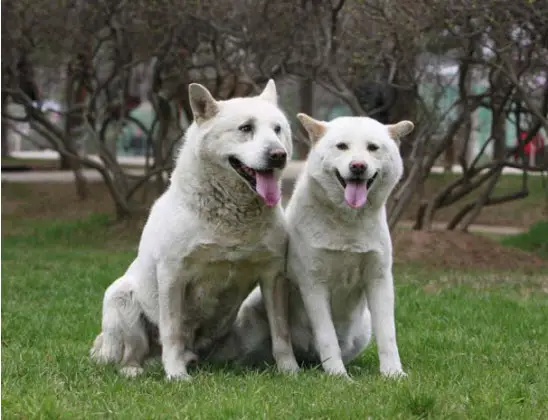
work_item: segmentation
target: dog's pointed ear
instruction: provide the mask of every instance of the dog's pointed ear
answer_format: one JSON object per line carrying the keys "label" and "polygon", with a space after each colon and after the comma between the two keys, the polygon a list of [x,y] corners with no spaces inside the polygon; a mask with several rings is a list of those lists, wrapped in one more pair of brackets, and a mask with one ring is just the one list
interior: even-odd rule
{"label": "dog's pointed ear", "polygon": [[303,126],[306,130],[309,136],[311,143],[314,144],[324,135],[327,130],[327,125],[325,122],[316,120],[308,115],[303,113],[298,113],[297,117]]}
{"label": "dog's pointed ear", "polygon": [[274,80],[270,78],[264,89],[258,97],[262,99],[272,103],[277,106],[278,101],[277,92]]}
{"label": "dog's pointed ear", "polygon": [[211,118],[217,114],[219,110],[218,104],[208,90],[200,84],[194,83],[189,84],[189,99],[194,118],[195,121],[199,124]]}
{"label": "dog's pointed ear", "polygon": [[398,145],[400,144],[401,138],[407,135],[412,132],[414,128],[414,124],[410,121],[405,120],[399,122],[395,124],[389,125],[386,126],[388,130],[390,136],[395,140]]}

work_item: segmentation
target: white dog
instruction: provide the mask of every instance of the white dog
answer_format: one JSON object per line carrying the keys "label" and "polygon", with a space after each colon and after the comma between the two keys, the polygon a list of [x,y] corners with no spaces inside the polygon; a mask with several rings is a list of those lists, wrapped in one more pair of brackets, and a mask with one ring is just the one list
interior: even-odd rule
{"label": "white dog", "polygon": [[197,84],[190,84],[189,95],[194,119],[178,156],[169,187],[153,206],[142,234],[137,257],[124,274],[107,289],[103,303],[102,331],[95,341],[90,355],[97,361],[120,363],[124,374],[131,376],[141,373],[143,361],[150,355],[152,346],[161,345],[163,367],[168,378],[189,379],[187,364],[204,352],[231,329],[242,302],[259,281],[267,310],[274,357],[281,371],[295,371],[298,367],[292,349],[284,306],[287,302],[283,294],[285,249],[287,238],[280,201],[281,194],[280,177],[292,148],[289,122],[278,107],[274,81],[270,81],[259,97],[215,101],[206,88]]}
{"label": "white dog", "polygon": [[[329,122],[317,121],[306,115],[300,113],[298,117],[307,130],[314,145],[286,210],[286,219],[290,238],[287,261],[287,274],[292,283],[289,302],[289,317],[293,346],[298,359],[310,362],[320,362],[327,373],[347,376],[345,364],[360,354],[370,341],[372,328],[375,335],[378,347],[381,373],[387,376],[405,375],[402,369],[396,339],[394,316],[394,290],[392,272],[392,247],[385,206],[387,198],[403,174],[403,166],[398,147],[399,138],[411,132],[415,126],[408,121],[386,126],[370,118],[356,117],[342,117]],[[270,360],[268,352],[269,335],[261,292],[256,288],[242,305],[233,333],[225,344],[225,353],[231,347],[236,359],[243,363],[258,363]]]}

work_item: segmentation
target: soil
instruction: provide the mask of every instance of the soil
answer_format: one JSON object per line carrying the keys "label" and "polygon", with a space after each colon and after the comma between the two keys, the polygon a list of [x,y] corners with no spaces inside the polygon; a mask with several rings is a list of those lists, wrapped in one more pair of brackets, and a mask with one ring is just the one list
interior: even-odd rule
{"label": "soil", "polygon": [[36,219],[63,219],[72,220],[86,217],[94,213],[107,213],[114,214],[114,205],[103,184],[89,183],[89,199],[85,200],[78,199],[74,183],[62,184],[46,183],[24,184],[2,182],[2,216]]}
{"label": "soil", "polygon": [[548,268],[548,262],[533,254],[515,248],[504,246],[489,238],[478,235],[454,231],[412,231],[398,230],[393,234],[394,250],[394,261],[400,263],[419,262],[427,266],[445,268],[464,268],[495,269],[511,270],[516,269],[527,270],[544,269]]}

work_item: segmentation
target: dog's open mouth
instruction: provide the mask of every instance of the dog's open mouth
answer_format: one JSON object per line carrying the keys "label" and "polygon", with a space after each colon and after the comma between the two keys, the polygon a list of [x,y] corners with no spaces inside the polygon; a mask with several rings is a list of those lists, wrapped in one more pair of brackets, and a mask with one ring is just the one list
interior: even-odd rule
{"label": "dog's open mouth", "polygon": [[243,163],[234,156],[229,157],[229,162],[232,167],[265,202],[267,206],[274,207],[279,201],[281,197],[281,190],[273,170],[259,170],[251,168]]}
{"label": "dog's open mouth", "polygon": [[245,165],[240,161],[234,157],[229,157],[229,162],[230,164],[242,178],[244,178],[255,191],[256,189],[256,171],[253,169]]}
{"label": "dog's open mouth", "polygon": [[351,178],[344,180],[337,169],[335,172],[337,178],[344,190],[345,201],[351,208],[359,208],[366,204],[368,192],[378,175],[378,170],[373,176],[366,180],[365,178]]}
{"label": "dog's open mouth", "polygon": [[341,184],[343,188],[346,188],[348,182],[349,183],[365,183],[367,188],[368,189],[369,189],[378,175],[378,171],[370,178],[366,181],[364,180],[366,179],[358,178],[351,178],[345,181],[340,174],[338,170],[336,170],[335,173],[337,178]]}

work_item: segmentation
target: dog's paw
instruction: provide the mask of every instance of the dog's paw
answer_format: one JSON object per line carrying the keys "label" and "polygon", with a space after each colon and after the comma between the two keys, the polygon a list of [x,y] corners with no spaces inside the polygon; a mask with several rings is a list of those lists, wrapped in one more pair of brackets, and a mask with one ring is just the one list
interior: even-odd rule
{"label": "dog's paw", "polygon": [[295,358],[293,357],[289,357],[287,358],[281,359],[277,361],[277,367],[279,372],[289,374],[296,374],[300,369],[298,364]]}
{"label": "dog's paw", "polygon": [[112,339],[108,339],[108,337],[104,337],[102,333],[97,336],[91,349],[89,353],[90,357],[95,363],[100,364],[117,363],[121,360],[122,356],[123,347],[123,343]]}
{"label": "dog's paw", "polygon": [[164,364],[165,374],[166,372],[166,377],[168,381],[187,381],[191,380],[191,376],[188,374],[185,363],[181,362],[173,362]]}
{"label": "dog's paw", "polygon": [[94,347],[90,350],[89,354],[92,361],[97,364],[100,365],[109,364],[107,363],[114,362],[108,356],[103,353],[100,349]]}
{"label": "dog's paw", "polygon": [[333,376],[337,376],[349,378],[349,376],[343,363],[342,360],[338,360],[332,359],[334,360],[325,361],[322,365],[326,373]]}
{"label": "dog's paw", "polygon": [[350,377],[346,370],[342,371],[338,370],[339,371],[326,371],[326,373],[330,376],[341,379],[348,382],[353,383],[356,381]]}
{"label": "dog's paw", "polygon": [[109,362],[102,356],[101,352],[103,344],[103,338],[102,334],[99,334],[94,341],[94,342],[91,349],[90,348],[89,354],[90,358],[95,362],[99,364],[103,364]]}
{"label": "dog's paw", "polygon": [[116,363],[120,360],[117,357],[105,352],[101,349],[92,348],[90,351],[90,357],[93,362],[99,365],[105,365],[111,363]]}
{"label": "dog's paw", "polygon": [[381,375],[385,377],[385,378],[394,379],[401,379],[407,377],[407,375],[401,368],[399,369],[385,369],[381,370]]}
{"label": "dog's paw", "polygon": [[353,384],[357,383],[357,381],[347,374],[340,377],[342,378],[347,382]]}
{"label": "dog's paw", "polygon": [[353,382],[353,380],[345,370],[344,371],[340,370],[334,371],[336,370],[332,370],[330,371],[326,371],[326,372],[328,375],[340,378]]}
{"label": "dog's paw", "polygon": [[98,364],[103,364],[107,362],[101,357],[100,358],[100,353],[98,349],[94,347],[92,347],[89,352],[89,355],[92,361]]}
{"label": "dog's paw", "polygon": [[184,373],[180,372],[181,373],[170,373],[166,374],[166,379],[171,382],[172,381],[191,381],[192,377],[185,371]]}
{"label": "dog's paw", "polygon": [[144,369],[140,366],[125,366],[121,368],[120,369],[120,373],[124,376],[128,378],[134,378],[140,375],[144,372]]}

